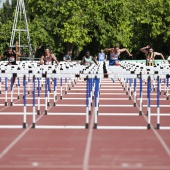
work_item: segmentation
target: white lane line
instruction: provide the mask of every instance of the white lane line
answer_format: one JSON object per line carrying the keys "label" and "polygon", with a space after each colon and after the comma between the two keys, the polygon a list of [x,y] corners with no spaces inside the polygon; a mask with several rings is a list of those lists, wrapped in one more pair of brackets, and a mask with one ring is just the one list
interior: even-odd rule
{"label": "white lane line", "polygon": [[[15,146],[22,138],[32,127],[32,123],[28,128],[24,130],[21,134],[12,141],[0,154],[0,159],[1,159]],[[36,121],[37,122],[43,117],[45,112],[44,113],[40,115]],[[49,110],[54,106],[51,106],[47,109]],[[58,98],[57,102],[59,100]]]}
{"label": "white lane line", "polygon": [[90,155],[91,147],[92,137],[93,129],[94,115],[94,108],[93,110],[91,119],[90,128],[89,126],[89,131],[88,135],[87,140],[85,151],[83,162],[83,170],[88,170],[89,168],[89,163]]}
{"label": "white lane line", "polygon": [[[151,128],[153,132],[159,141],[166,152],[169,157],[170,157],[170,149],[166,143],[157,131],[157,129],[156,131],[154,127],[151,123]],[[142,110],[142,112],[143,116],[147,123],[147,118],[143,112]],[[138,104],[136,105],[138,109],[139,110],[140,110]]]}

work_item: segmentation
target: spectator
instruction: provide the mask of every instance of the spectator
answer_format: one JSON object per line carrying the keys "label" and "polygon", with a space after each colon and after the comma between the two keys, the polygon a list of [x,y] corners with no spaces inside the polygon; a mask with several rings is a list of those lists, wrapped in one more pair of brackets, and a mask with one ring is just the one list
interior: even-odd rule
{"label": "spectator", "polygon": [[63,61],[67,62],[71,62],[71,55],[70,57],[69,53],[66,53],[63,57]]}

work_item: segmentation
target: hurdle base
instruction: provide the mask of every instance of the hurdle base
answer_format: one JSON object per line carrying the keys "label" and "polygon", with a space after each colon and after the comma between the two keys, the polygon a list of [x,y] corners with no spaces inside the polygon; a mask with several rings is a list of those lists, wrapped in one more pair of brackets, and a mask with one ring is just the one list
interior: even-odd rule
{"label": "hurdle base", "polygon": [[48,101],[47,106],[50,106],[50,103]]}
{"label": "hurdle base", "polygon": [[142,111],[139,111],[139,116],[142,116]]}
{"label": "hurdle base", "polygon": [[20,99],[20,96],[18,96],[17,99]]}
{"label": "hurdle base", "polygon": [[148,124],[147,127],[147,129],[150,129],[150,124]]}
{"label": "hurdle base", "polygon": [[56,104],[57,103],[53,102],[53,106],[56,106]]}
{"label": "hurdle base", "polygon": [[40,115],[40,110],[37,110],[37,115]]}
{"label": "hurdle base", "polygon": [[10,106],[13,106],[13,102],[12,103],[11,101]]}
{"label": "hurdle base", "polygon": [[91,111],[89,111],[89,115],[91,115]]}
{"label": "hurdle base", "polygon": [[1,90],[0,93],[1,94],[2,94]]}
{"label": "hurdle base", "polygon": [[62,99],[62,96],[60,96],[60,99]]}
{"label": "hurdle base", "polygon": [[45,115],[47,115],[47,110],[45,110]]}
{"label": "hurdle base", "polygon": [[129,96],[129,100],[131,100],[131,96]]}
{"label": "hurdle base", "polygon": [[33,123],[32,126],[32,128],[35,128],[35,123]]}
{"label": "hurdle base", "polygon": [[28,91],[28,94],[30,94],[30,91]]}
{"label": "hurdle base", "polygon": [[65,91],[65,94],[67,94],[67,91]]}
{"label": "hurdle base", "polygon": [[97,123],[94,124],[94,129],[97,129]]}
{"label": "hurdle base", "polygon": [[9,103],[5,102],[5,106],[9,105],[7,104]]}
{"label": "hurdle base", "polygon": [[160,124],[157,124],[156,127],[156,129],[160,129]]}
{"label": "hurdle base", "polygon": [[25,123],[23,123],[23,128],[26,128],[27,126],[27,124]]}
{"label": "hurdle base", "polygon": [[69,89],[70,90],[71,90],[70,86]]}
{"label": "hurdle base", "polygon": [[134,107],[136,107],[136,103],[134,103]]}
{"label": "hurdle base", "polygon": [[169,100],[169,96],[168,97],[167,95],[166,100]]}
{"label": "hurdle base", "polygon": [[86,123],[85,126],[86,129],[88,129],[88,123]]}

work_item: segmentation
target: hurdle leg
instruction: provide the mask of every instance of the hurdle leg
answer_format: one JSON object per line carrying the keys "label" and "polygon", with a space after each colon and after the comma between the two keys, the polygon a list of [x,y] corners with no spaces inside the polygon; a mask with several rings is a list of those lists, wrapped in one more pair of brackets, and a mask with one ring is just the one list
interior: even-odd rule
{"label": "hurdle leg", "polygon": [[157,78],[157,123],[156,128],[159,129],[160,125],[160,86],[159,75]]}
{"label": "hurdle leg", "polygon": [[86,86],[86,121],[85,128],[87,129],[88,128],[89,116],[89,83],[87,79]]}
{"label": "hurdle leg", "polygon": [[142,113],[142,104],[143,106],[142,99],[142,74],[140,72],[140,107],[139,114],[141,117]]}
{"label": "hurdle leg", "polygon": [[99,100],[99,93],[100,83],[100,79],[96,79],[95,88],[95,93],[94,100],[95,104],[95,108],[94,112],[95,110],[95,114],[94,117],[95,115],[94,122],[94,128],[97,129],[98,115]]}
{"label": "hurdle leg", "polygon": [[30,78],[28,78],[28,94],[30,94]]}
{"label": "hurdle leg", "polygon": [[164,80],[164,95],[166,95],[166,77]]}
{"label": "hurdle leg", "polygon": [[24,75],[23,80],[23,89],[24,87],[23,92],[23,102],[24,106],[23,111],[24,112],[23,115],[23,128],[26,128],[26,78]]}
{"label": "hurdle leg", "polygon": [[73,78],[71,78],[71,86],[74,87]]}
{"label": "hurdle leg", "polygon": [[121,81],[123,89],[125,90],[125,79],[123,78],[121,78]]}
{"label": "hurdle leg", "polygon": [[92,100],[92,78],[87,79],[89,80],[89,116],[91,114]]}
{"label": "hurdle leg", "polygon": [[126,91],[126,95],[128,95],[128,79],[127,77],[125,87]]}
{"label": "hurdle leg", "polygon": [[13,78],[11,76],[11,83],[10,87],[11,91],[11,101],[10,105],[13,106]]}
{"label": "hurdle leg", "polygon": [[136,79],[134,79],[134,107],[136,107]]}
{"label": "hurdle leg", "polygon": [[2,92],[2,86],[1,88],[2,84],[2,80],[0,76],[0,95]]}
{"label": "hurdle leg", "polygon": [[50,78],[47,78],[48,88],[47,94],[47,98],[48,100],[47,105],[50,106],[50,96],[51,88],[50,83],[51,85]]}
{"label": "hurdle leg", "polygon": [[38,78],[38,105],[37,114],[40,115],[40,78]]}
{"label": "hurdle leg", "polygon": [[72,78],[69,78],[68,82],[69,90],[71,90],[71,80],[70,79]]}
{"label": "hurdle leg", "polygon": [[66,95],[68,90],[67,89],[68,84],[67,83],[67,78],[65,78],[65,93]]}
{"label": "hurdle leg", "polygon": [[151,79],[149,75],[147,82],[147,94],[148,102],[147,109],[148,113],[147,111],[148,119],[148,124],[147,128],[150,129],[151,117],[151,110],[150,103],[151,99],[150,101],[151,86]]}
{"label": "hurdle leg", "polygon": [[58,79],[54,78],[54,93],[53,102],[53,106],[57,105],[56,104],[56,92],[57,84],[57,80]]}
{"label": "hurdle leg", "polygon": [[155,83],[155,79],[153,79],[153,80],[154,92],[155,90],[155,85],[156,87]]}
{"label": "hurdle leg", "polygon": [[47,109],[48,105],[47,92],[48,91],[47,86],[47,79],[46,77],[45,86],[45,115],[47,115]]}
{"label": "hurdle leg", "polygon": [[60,99],[62,99],[62,78],[60,78]]}
{"label": "hurdle leg", "polygon": [[35,75],[33,78],[33,123],[32,127],[35,128],[36,120],[36,110],[35,106],[36,102],[35,97],[35,89],[36,91],[35,82]]}
{"label": "hurdle leg", "polygon": [[5,78],[5,106],[7,106],[8,105],[7,100],[8,96],[7,98],[8,85],[8,78]]}
{"label": "hurdle leg", "polygon": [[18,95],[17,99],[21,98],[20,97],[20,87],[19,76],[18,79]]}
{"label": "hurdle leg", "polygon": [[131,87],[131,79],[129,79],[129,99],[130,101],[132,97],[131,96],[132,92]]}
{"label": "hurdle leg", "polygon": [[162,87],[161,84],[162,84],[162,80],[160,78],[159,88],[159,92],[161,96]]}

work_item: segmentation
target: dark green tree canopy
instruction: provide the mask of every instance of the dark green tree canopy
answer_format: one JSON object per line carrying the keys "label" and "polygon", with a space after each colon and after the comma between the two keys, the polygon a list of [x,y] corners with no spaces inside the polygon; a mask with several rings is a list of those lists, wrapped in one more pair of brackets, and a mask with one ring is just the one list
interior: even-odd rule
{"label": "dark green tree canopy", "polygon": [[[116,44],[120,44],[120,47],[125,47],[134,53],[134,56],[138,57],[139,49],[143,46],[150,44],[158,51],[166,54],[166,50],[170,47],[170,38],[169,40],[170,32],[170,1],[162,0],[152,0],[148,1],[144,0],[121,0],[117,1],[111,0],[89,0],[85,1],[79,0],[30,0],[25,1],[27,16],[29,23],[29,28],[32,46],[36,50],[42,48],[42,46],[50,46],[55,54],[58,55],[62,54],[67,51],[71,52],[75,58],[84,50],[89,49],[94,55],[97,54],[100,48],[112,47]],[[0,51],[2,52],[9,42],[10,40],[10,36],[13,23],[15,8],[17,0],[13,0],[11,5],[9,4],[9,0],[8,0],[3,5],[3,7],[0,11],[0,42],[1,40]]]}

